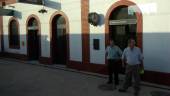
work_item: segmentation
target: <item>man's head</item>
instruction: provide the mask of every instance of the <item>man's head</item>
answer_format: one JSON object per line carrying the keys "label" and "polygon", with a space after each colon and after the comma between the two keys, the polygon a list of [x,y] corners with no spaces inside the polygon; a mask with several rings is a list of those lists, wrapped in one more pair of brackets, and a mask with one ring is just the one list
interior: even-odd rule
{"label": "man's head", "polygon": [[110,40],[109,43],[111,46],[114,46],[115,44],[113,40]]}
{"label": "man's head", "polygon": [[130,48],[134,48],[135,44],[136,44],[135,40],[131,38],[131,39],[128,40],[128,45]]}

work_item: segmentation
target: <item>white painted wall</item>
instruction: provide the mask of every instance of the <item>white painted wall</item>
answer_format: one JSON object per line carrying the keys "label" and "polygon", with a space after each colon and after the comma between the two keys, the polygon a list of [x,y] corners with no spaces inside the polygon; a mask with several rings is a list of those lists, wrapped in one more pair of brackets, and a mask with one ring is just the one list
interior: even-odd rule
{"label": "white painted wall", "polygon": [[[144,65],[146,70],[156,71],[161,72],[165,72],[170,73],[170,61],[169,63],[170,55],[170,42],[170,10],[167,9],[169,5],[170,1],[168,0],[164,0],[164,2],[161,1],[163,0],[131,0],[134,2],[138,5],[141,10],[143,14],[143,53],[145,58],[144,61]],[[74,61],[82,61],[82,49],[81,26],[81,9],[80,0],[49,0],[55,2],[60,1],[61,5],[61,6],[56,7],[56,5],[52,3],[47,3],[53,8],[46,8],[49,12],[45,14],[41,14],[37,11],[42,8],[42,6],[26,4],[24,4],[18,3],[13,5],[15,5],[15,9],[21,12],[22,12],[22,18],[19,19],[20,27],[20,34],[21,32],[20,42],[23,42],[22,41],[26,43],[26,36],[25,38],[26,31],[26,27],[25,25],[27,17],[33,13],[39,17],[40,18],[41,26],[41,33],[42,35],[41,40],[42,56],[45,57],[49,57],[50,55],[50,47],[49,40],[50,42],[49,33],[49,20],[51,15],[56,11],[62,11],[69,17],[70,37],[69,35],[70,41],[69,39],[70,47],[70,59]],[[90,12],[96,12],[103,15],[102,21],[100,26],[95,27],[90,25],[90,61],[91,63],[100,64],[104,64],[105,62],[105,38],[104,34],[105,32],[104,17],[106,13],[113,3],[117,1],[118,0],[106,0],[108,1],[102,0],[89,0],[90,2]],[[18,50],[12,49],[9,48],[8,43],[8,21],[10,17],[5,16],[7,17],[4,17],[4,43],[5,51],[9,52],[22,54],[26,54],[27,51],[26,46],[20,46],[22,47]],[[93,39],[100,39],[100,50],[94,50],[93,47]]]}
{"label": "white painted wall", "polygon": [[[5,49],[3,49],[7,52],[13,53],[24,54],[26,55],[27,53],[27,42],[26,37],[27,39],[26,34],[26,23],[27,19],[30,15],[34,14],[39,17],[41,25],[40,24],[41,28],[41,33],[43,38],[46,34],[47,37],[49,33],[49,29],[47,32],[47,34],[44,29],[44,28],[48,28],[47,24],[49,23],[44,22],[44,18],[42,14],[38,13],[38,9],[39,10],[43,7],[36,5],[27,4],[21,3],[17,3],[12,5],[15,6],[15,9],[13,9],[19,11],[16,13],[15,14],[18,19],[19,23],[20,40],[20,49],[13,49],[9,48],[8,35],[8,25],[9,19],[12,17],[8,16],[4,16],[4,32],[5,37],[4,38],[4,45]],[[42,47],[42,55],[43,57],[45,53],[45,57],[49,57],[49,50],[48,50],[49,45],[47,42],[45,46],[41,46]],[[49,18],[49,16],[45,16],[45,20],[48,20]],[[21,42],[24,42],[25,44],[25,46],[23,46],[22,47]],[[47,47],[45,51],[43,51],[43,48],[46,47]],[[52,14],[50,11],[49,14]],[[40,43],[43,45],[43,42]],[[9,8],[8,5],[7,8]],[[41,39],[43,40],[45,39]],[[25,7],[26,6],[28,7]]]}
{"label": "white painted wall", "polygon": [[81,32],[82,34],[81,25],[81,3],[80,1],[82,0],[61,0],[61,1],[63,5],[62,4],[62,9],[67,15],[69,19],[70,34],[69,38],[70,38],[69,43],[70,45],[69,44],[70,48],[70,60],[77,61],[82,61],[82,43]]}
{"label": "white painted wall", "polygon": [[144,13],[143,28],[144,33],[143,36],[144,55],[145,56],[144,63],[145,69],[148,70],[156,71],[161,72],[165,72],[170,73],[170,69],[169,71],[170,65],[170,50],[169,52],[170,46],[170,25],[170,10],[167,9],[169,5],[170,1],[166,0],[163,2],[160,0],[151,0],[148,2],[155,3],[156,11],[151,13]]}
{"label": "white painted wall", "polygon": [[[105,44],[104,46],[105,42],[105,36],[103,32],[104,32],[104,26],[98,28],[96,27],[92,27],[94,26],[90,25],[90,62],[96,64],[105,64]],[[99,50],[94,50],[93,45],[93,39],[99,39],[99,43],[100,41],[99,46]]]}
{"label": "white painted wall", "polygon": [[[44,8],[48,10],[48,13],[42,14],[37,12],[41,9],[42,9],[42,6],[38,5],[36,5],[20,3],[13,4],[13,6],[15,6],[14,10],[17,10],[16,16],[19,17],[20,31],[21,36],[20,37],[20,44],[21,48],[17,50],[18,49],[11,49],[9,48],[8,37],[8,22],[10,18],[10,16],[4,16],[4,23],[3,21],[4,29],[4,35],[5,33],[4,40],[4,44],[5,50],[6,52],[22,54],[27,54],[26,39],[26,21],[28,17],[32,14],[34,14],[39,17],[41,25],[41,55],[44,57],[50,57],[50,28],[49,24],[50,18],[54,12],[59,11],[61,11],[65,13],[69,18],[69,28],[70,37],[69,35],[70,41],[70,59],[76,61],[81,61],[82,59],[82,51],[81,32],[81,11],[80,0],[51,0],[48,2],[46,2],[47,6],[51,6],[50,7],[46,7]],[[23,46],[22,47],[21,42],[25,42],[25,46]],[[10,9],[8,6],[5,8]],[[73,11],[70,11],[71,10]]]}
{"label": "white painted wall", "polygon": [[[146,70],[162,72],[166,72],[170,73],[170,69],[169,71],[170,65],[170,60],[169,62],[170,56],[170,50],[169,52],[170,46],[170,17],[170,10],[167,9],[169,5],[170,1],[166,0],[164,0],[164,2],[161,1],[163,0],[131,0],[134,2],[138,5],[141,10],[143,14],[143,53],[145,58],[144,61],[144,66]],[[95,38],[99,38],[101,42],[100,45],[101,43],[100,47],[103,46],[105,46],[105,39],[101,37],[103,37],[105,30],[104,23],[103,25],[96,27],[90,26],[90,54],[91,52],[90,60],[92,63],[103,64],[105,60],[104,56],[105,54],[104,50],[106,49],[104,48],[102,48],[98,51],[92,49],[93,47],[93,45],[92,40]],[[96,12],[99,14],[107,15],[106,14],[106,13],[109,8],[117,0],[109,0],[105,1],[101,0],[95,1],[97,0],[90,0],[90,12]],[[95,34],[101,34],[99,35],[93,35]]]}
{"label": "white painted wall", "polygon": [[[92,25],[90,25],[90,62],[96,64],[105,64],[105,29],[104,18],[107,12],[107,11],[111,5],[112,4],[114,3],[114,0],[106,0],[108,1],[98,0],[96,3],[96,0],[89,0],[90,4],[90,12],[96,12],[101,15],[101,25],[96,27]],[[93,39],[99,39],[100,41],[100,50],[94,50],[93,47]]]}

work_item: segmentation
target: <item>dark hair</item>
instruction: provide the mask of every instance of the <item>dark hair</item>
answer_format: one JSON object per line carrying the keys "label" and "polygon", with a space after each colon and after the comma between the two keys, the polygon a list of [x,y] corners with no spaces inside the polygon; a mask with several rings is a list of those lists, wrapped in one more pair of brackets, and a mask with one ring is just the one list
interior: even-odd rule
{"label": "dark hair", "polygon": [[129,39],[128,40],[128,44],[130,44],[131,40],[133,40],[135,44],[136,44],[136,43],[135,39],[131,38]]}

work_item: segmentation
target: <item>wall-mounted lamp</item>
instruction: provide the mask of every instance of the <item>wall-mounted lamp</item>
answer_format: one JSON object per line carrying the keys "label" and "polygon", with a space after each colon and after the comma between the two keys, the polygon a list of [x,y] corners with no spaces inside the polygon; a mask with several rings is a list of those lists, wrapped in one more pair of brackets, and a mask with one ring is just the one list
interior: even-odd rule
{"label": "wall-mounted lamp", "polygon": [[99,14],[95,13],[97,12],[91,12],[93,13],[89,13],[88,16],[88,22],[92,25],[96,26],[99,25],[100,18]]}
{"label": "wall-mounted lamp", "polygon": [[38,11],[38,12],[44,14],[42,13],[47,13],[47,10],[43,8]]}
{"label": "wall-mounted lamp", "polygon": [[44,7],[45,6],[45,2],[46,1],[42,0],[42,4],[43,8],[38,11],[38,12],[43,14],[48,12],[47,11]]}

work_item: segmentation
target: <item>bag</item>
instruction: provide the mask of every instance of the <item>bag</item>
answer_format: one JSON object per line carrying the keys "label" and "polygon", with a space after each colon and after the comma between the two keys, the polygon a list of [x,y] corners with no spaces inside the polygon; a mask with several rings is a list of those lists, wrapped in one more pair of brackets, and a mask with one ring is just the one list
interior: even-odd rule
{"label": "bag", "polygon": [[143,64],[140,64],[139,67],[139,74],[142,75],[144,74],[144,68]]}
{"label": "bag", "polygon": [[142,67],[139,71],[139,72],[142,76],[144,73],[144,69]]}

